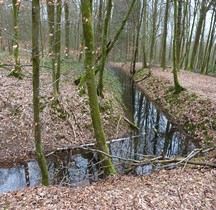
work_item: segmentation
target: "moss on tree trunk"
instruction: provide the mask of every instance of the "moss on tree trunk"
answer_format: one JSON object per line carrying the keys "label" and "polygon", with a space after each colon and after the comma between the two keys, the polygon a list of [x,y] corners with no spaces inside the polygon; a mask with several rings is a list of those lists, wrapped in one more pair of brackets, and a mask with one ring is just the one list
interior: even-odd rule
{"label": "moss on tree trunk", "polygon": [[174,31],[173,48],[173,71],[174,81],[175,89],[175,93],[179,93],[184,89],[180,84],[178,80],[178,75],[177,73],[180,69],[180,62],[179,58],[180,44],[179,45],[180,39],[180,26],[179,26],[181,22],[179,16],[180,14],[178,12],[178,4],[176,3],[180,3],[181,0],[174,0]]}
{"label": "moss on tree trunk", "polygon": [[[97,91],[95,78],[94,67],[94,34],[92,24],[91,5],[91,1],[89,0],[81,0],[81,6],[83,26],[83,31],[85,43],[85,61],[86,75],[86,79],[88,91],[89,100],[89,104],[91,112],[91,116],[94,130],[94,132],[96,139],[96,144],[98,149],[108,154],[109,152],[106,142],[106,138],[105,136],[101,118],[100,115],[98,100],[97,95]],[[101,153],[99,156],[100,159],[104,168],[105,176],[107,176],[112,173],[116,172],[112,164],[112,162],[110,158],[109,158],[105,155]]]}
{"label": "moss on tree trunk", "polygon": [[99,66],[99,76],[98,91],[98,95],[102,97],[102,98],[104,97],[103,90],[104,85],[103,84],[103,76],[105,64],[107,56],[106,53],[106,47],[107,41],[108,29],[111,15],[112,5],[112,0],[108,0],[107,5],[106,11],[106,15],[103,28],[102,46],[102,55]]}
{"label": "moss on tree trunk", "polygon": [[13,37],[13,51],[15,63],[14,69],[10,72],[9,76],[14,76],[21,79],[23,75],[21,73],[21,67],[19,53],[19,44],[18,39],[19,41],[18,23],[18,18],[20,2],[19,2],[16,0],[12,0],[13,12],[13,28],[14,32]]}
{"label": "moss on tree trunk", "polygon": [[43,151],[41,141],[40,119],[39,98],[39,66],[40,62],[39,53],[39,31],[40,11],[40,7],[39,0],[33,0],[32,3],[32,26],[33,24],[32,31],[32,50],[33,70],[33,99],[34,119],[34,127],[35,139],[36,155],[39,167],[40,167],[42,176],[42,184],[47,186],[49,183],[48,172],[46,162]]}

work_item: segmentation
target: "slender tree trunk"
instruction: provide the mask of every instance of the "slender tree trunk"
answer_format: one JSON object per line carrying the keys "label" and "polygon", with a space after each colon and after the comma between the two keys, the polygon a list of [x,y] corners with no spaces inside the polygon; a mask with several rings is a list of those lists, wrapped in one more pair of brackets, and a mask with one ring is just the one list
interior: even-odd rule
{"label": "slender tree trunk", "polygon": [[203,25],[203,26],[201,34],[201,37],[199,45],[199,49],[197,58],[195,63],[194,64],[196,71],[200,70],[202,64],[203,52],[204,48],[204,44],[205,28],[205,19]]}
{"label": "slender tree trunk", "polygon": [[129,6],[128,10],[122,22],[121,23],[121,24],[117,30],[117,31],[113,39],[107,48],[106,52],[107,56],[108,54],[111,50],[118,39],[128,19],[133,8],[136,1],[137,0],[132,0],[130,5]]}
{"label": "slender tree trunk", "polygon": [[197,10],[197,0],[195,0],[195,3],[193,15],[193,19],[189,38],[187,41],[186,47],[185,58],[185,65],[184,63],[185,69],[186,69],[190,68],[188,67],[188,63],[190,55],[190,50],[192,38],[194,27],[196,18]]}
{"label": "slender tree trunk", "polygon": [[104,70],[106,59],[106,48],[108,32],[109,25],[110,21],[112,6],[112,0],[108,0],[107,3],[106,14],[104,23],[103,28],[102,46],[102,55],[99,66],[99,76],[98,91],[98,95],[103,98],[104,97],[103,90],[103,76]]}
{"label": "slender tree trunk", "polygon": [[56,64],[55,57],[55,20],[54,16],[55,10],[55,5],[54,0],[47,0],[47,9],[48,19],[49,37],[49,55],[51,59],[52,65],[52,76],[53,94],[56,99],[56,97],[57,93],[55,81],[56,81],[56,67],[55,62]]}
{"label": "slender tree trunk", "polygon": [[144,8],[143,14],[144,18],[143,16],[143,47],[142,45],[143,51],[143,57],[142,66],[143,68],[147,68],[147,57],[146,53],[147,37],[147,1],[143,1],[143,10]]}
{"label": "slender tree trunk", "polygon": [[181,0],[174,0],[174,31],[173,48],[173,73],[174,79],[175,91],[176,93],[180,93],[184,89],[180,84],[178,80],[178,76],[177,72],[178,72],[180,67],[179,66],[179,60],[178,58],[179,52],[176,51],[181,49],[179,47],[180,31],[179,33],[180,28],[179,24],[181,23],[178,16],[179,15],[178,13],[180,10],[179,11],[178,6],[182,3],[178,4]]}
{"label": "slender tree trunk", "polygon": [[184,58],[185,46],[186,40],[186,36],[188,29],[187,31],[186,25],[189,25],[187,24],[188,18],[187,19],[188,8],[191,3],[191,1],[186,0],[184,3],[183,18],[182,24],[181,39],[181,43],[180,58],[180,68],[181,68]]}
{"label": "slender tree trunk", "polygon": [[167,26],[168,22],[169,10],[169,0],[166,0],[166,6],[165,10],[164,25],[163,33],[162,48],[161,64],[161,66],[163,69],[164,71],[166,67],[166,48],[167,42],[166,44],[167,36]]}
{"label": "slender tree trunk", "polygon": [[12,0],[13,12],[13,28],[14,32],[13,39],[13,51],[15,63],[15,69],[8,75],[14,76],[20,78],[22,78],[21,73],[21,67],[19,53],[19,39],[18,22],[18,16],[19,12],[20,2],[16,0]]}
{"label": "slender tree trunk", "polygon": [[[140,31],[143,17],[144,9],[144,3],[142,6],[141,12],[138,16],[137,21],[138,22],[136,31],[135,44],[135,48],[134,50],[132,64],[131,75],[134,75],[135,74],[136,64],[137,59],[138,55],[139,43]],[[139,3],[138,7],[139,9],[141,5]]]}
{"label": "slender tree trunk", "polygon": [[[43,24],[41,20],[40,22],[40,40],[41,52],[41,56],[43,59],[44,55],[44,46],[43,35],[43,31],[42,28],[43,30],[42,24]],[[44,16],[43,7],[43,3],[41,6],[42,10],[41,8],[41,12],[42,18]]]}
{"label": "slender tree trunk", "polygon": [[[212,18],[211,20],[209,32],[208,39],[206,45],[205,52],[203,57],[204,57],[201,69],[201,73],[204,74],[208,74],[209,65],[210,57],[213,46],[214,38],[215,34],[216,20],[216,13],[215,10],[212,14]],[[214,18],[214,22],[213,20]]]}
{"label": "slender tree trunk", "polygon": [[182,1],[180,0],[178,0],[178,7],[177,20],[177,24],[176,33],[178,33],[176,37],[176,62],[178,66],[177,70],[179,71],[180,69],[180,62],[181,46],[181,42],[182,26]]}
{"label": "slender tree trunk", "polygon": [[[106,51],[106,55],[107,57],[109,53],[112,49],[119,37],[129,17],[134,5],[136,1],[137,0],[132,0],[131,4],[130,4],[127,12],[118,29],[117,30],[115,35],[114,36],[113,40],[108,43],[107,42]],[[80,79],[83,78],[82,75],[81,77],[76,80],[75,79],[75,84],[79,85],[78,84],[80,83]],[[96,63],[101,59],[102,55],[101,53],[97,58],[96,61]],[[96,75],[99,70],[98,66],[95,71],[95,73]]]}
{"label": "slender tree trunk", "polygon": [[99,47],[100,49],[100,47],[102,43],[102,32],[103,34],[102,30],[103,26],[102,28],[103,23],[102,25],[103,15],[103,0],[99,0],[99,5],[98,16],[98,20],[96,28],[96,37],[95,41],[96,45],[96,51]]}
{"label": "slender tree trunk", "polygon": [[150,50],[150,63],[152,63],[154,55],[154,50],[156,38],[156,28],[157,18],[157,14],[158,0],[154,0],[154,6],[153,10],[152,25],[151,39]]}
{"label": "slender tree trunk", "polygon": [[65,58],[67,59],[69,55],[70,49],[70,36],[69,38],[70,32],[70,26],[69,13],[69,9],[68,0],[65,0],[64,4],[65,14]]}
{"label": "slender tree trunk", "polygon": [[[97,91],[95,78],[94,65],[94,55],[93,53],[95,49],[94,48],[94,33],[92,23],[91,4],[91,0],[81,0],[81,8],[83,24],[83,32],[85,43],[85,57],[86,79],[89,99],[89,104],[91,112],[91,116],[94,130],[94,132],[96,139],[96,144],[98,149],[108,154],[109,152],[108,148],[106,144],[106,138],[105,136],[101,118],[100,115],[98,100],[97,95]],[[100,152],[99,157],[102,162],[104,169],[105,176],[107,176],[111,174],[116,172],[112,164],[112,163],[111,159],[105,156],[105,155],[101,153]]]}
{"label": "slender tree trunk", "polygon": [[56,90],[59,95],[60,91],[59,85],[60,83],[61,65],[61,24],[62,6],[62,0],[57,0],[56,12],[57,14],[56,20],[55,43],[55,53],[57,65],[56,72],[55,82],[56,86]]}
{"label": "slender tree trunk", "polygon": [[202,0],[201,10],[200,11],[200,15],[198,23],[196,32],[195,39],[192,51],[192,54],[190,60],[190,65],[189,70],[192,71],[193,71],[194,65],[194,63],[196,59],[197,52],[198,50],[200,37],[202,28],[203,28],[203,23],[206,17],[207,10],[206,5],[206,0]]}
{"label": "slender tree trunk", "polygon": [[40,120],[39,96],[39,66],[40,62],[39,53],[39,40],[40,10],[40,5],[39,0],[32,0],[32,26],[33,24],[32,31],[32,51],[33,71],[33,99],[34,119],[34,123],[35,141],[36,153],[38,164],[41,170],[42,177],[42,181],[41,181],[43,185],[49,185],[49,180],[47,166],[42,147],[41,139]]}

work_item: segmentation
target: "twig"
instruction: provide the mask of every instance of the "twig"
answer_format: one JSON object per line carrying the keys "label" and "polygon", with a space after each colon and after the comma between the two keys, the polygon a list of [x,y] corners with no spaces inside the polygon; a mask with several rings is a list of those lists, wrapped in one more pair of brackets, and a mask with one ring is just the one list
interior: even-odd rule
{"label": "twig", "polygon": [[132,122],[127,118],[124,116],[123,115],[123,119],[134,128],[136,128],[138,130],[140,129]]}
{"label": "twig", "polygon": [[118,132],[119,126],[122,116],[120,115],[117,125],[116,130],[116,138],[118,136]]}
{"label": "twig", "polygon": [[135,81],[135,83],[141,82],[142,81],[149,77],[149,75],[148,75],[144,76],[144,77],[140,79]]}

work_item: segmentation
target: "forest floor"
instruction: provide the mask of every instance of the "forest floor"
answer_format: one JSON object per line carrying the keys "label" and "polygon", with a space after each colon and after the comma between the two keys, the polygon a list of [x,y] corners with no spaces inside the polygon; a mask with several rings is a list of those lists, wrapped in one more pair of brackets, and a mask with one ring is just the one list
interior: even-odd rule
{"label": "forest floor", "polygon": [[163,209],[188,210],[193,209],[214,210],[216,205],[216,170],[204,169],[190,169],[186,168],[184,169],[164,170],[154,173],[149,176],[122,176],[114,175],[105,180],[100,181],[89,186],[84,186],[76,188],[70,188],[55,186],[45,187],[39,186],[23,189],[16,192],[4,194],[0,194],[0,209],[16,209],[20,210],[29,209],[42,210],[53,209],[96,210],[131,210],[135,209],[140,210],[159,210]]}
{"label": "forest floor", "polygon": [[[182,70],[178,74],[180,83],[186,90],[178,94],[174,94],[174,86],[172,69],[167,67],[166,71],[162,71],[162,69],[158,67],[151,67],[149,75],[149,69],[142,69],[141,62],[136,65],[137,70],[134,79],[141,88],[151,99],[157,103],[174,123],[183,127],[191,137],[192,137],[202,146],[216,145],[216,78]],[[129,75],[130,69],[130,64],[118,63],[113,64],[109,64],[114,67],[122,67]]]}
{"label": "forest floor", "polygon": [[[42,140],[44,146],[45,154],[49,153],[57,148],[63,148],[68,147],[72,148],[83,144],[92,143],[95,141],[92,128],[87,94],[80,95],[79,87],[72,83],[80,74],[82,67],[81,65],[70,67],[69,73],[67,70],[63,71],[61,87],[61,103],[57,104],[52,96],[51,74],[50,70],[41,70],[41,87],[40,92],[41,96],[40,101],[41,114]],[[24,161],[34,158],[34,150],[33,115],[32,92],[31,68],[27,67],[22,69],[25,76],[22,80],[7,76],[9,72],[8,69],[0,68],[0,140],[0,166],[5,166]],[[119,138],[126,134],[129,126],[122,120],[118,121],[124,113],[120,105],[114,97],[115,93],[110,90],[105,93],[106,98],[100,102],[101,113],[106,135],[108,139],[114,139]],[[105,88],[112,87],[117,89],[115,80],[110,79],[106,81]]]}
{"label": "forest floor", "polygon": [[[114,175],[105,180],[100,181],[88,186],[83,186],[75,188],[69,188],[57,186],[44,187],[40,185],[20,190],[16,192],[0,194],[0,209],[210,209],[215,209],[216,203],[216,170],[203,167],[185,167],[171,170],[164,170],[154,173],[149,176],[126,176]],[[150,97],[163,107],[170,117],[185,128],[192,123],[192,125],[196,124],[199,128],[188,129],[189,134],[195,136],[195,139],[205,146],[212,146],[215,142],[215,92],[216,78],[208,77],[196,74],[185,72],[180,72],[180,83],[188,89],[180,95],[180,100],[176,97],[172,98],[172,75],[170,71],[164,72],[157,68],[151,68],[151,77],[146,77],[146,73],[138,75],[136,79],[144,77],[147,78],[138,83]],[[0,87],[1,91],[0,100],[0,123],[1,144],[0,159],[3,164],[5,157],[15,158],[18,153],[25,158],[34,150],[33,132],[31,125],[32,124],[31,79],[27,78],[20,80],[6,77],[8,72],[1,68],[1,76]],[[46,83],[50,79],[48,72],[43,75],[44,80],[41,85],[42,95],[43,110],[42,115],[42,121],[45,128],[42,133],[45,146],[49,151],[56,147],[64,147],[65,145],[75,145],[83,143],[92,142],[93,139],[86,96],[80,98],[77,88],[69,83],[64,83],[62,90],[62,97],[67,110],[70,114],[71,119],[67,120],[57,117],[61,112],[52,114],[52,108],[51,85]],[[110,121],[105,119],[112,117],[115,123],[118,123],[119,115],[118,108],[116,107],[105,112],[103,119],[108,137],[113,138],[113,129],[116,130],[116,124],[109,125]],[[215,161],[216,156],[215,152],[208,156],[208,160]],[[118,130],[119,136],[125,132],[122,125]],[[114,66],[122,66],[126,71],[129,69],[128,65],[116,64]],[[114,99],[109,94],[110,100]],[[89,138],[89,141],[82,141]],[[27,70],[26,74],[30,74]],[[56,124],[60,124],[59,128]],[[21,143],[18,139],[22,139]]]}

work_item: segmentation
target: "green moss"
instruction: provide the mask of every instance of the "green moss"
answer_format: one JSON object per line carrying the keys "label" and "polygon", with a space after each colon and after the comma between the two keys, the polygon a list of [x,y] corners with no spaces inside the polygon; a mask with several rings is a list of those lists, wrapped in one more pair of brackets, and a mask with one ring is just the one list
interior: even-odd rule
{"label": "green moss", "polygon": [[20,107],[22,107],[22,105],[15,105],[14,107],[13,105],[11,112],[13,116],[19,117],[21,113]]}
{"label": "green moss", "polygon": [[113,104],[111,100],[104,100],[103,102],[99,104],[100,111],[103,112],[107,112],[111,110],[113,110]]}
{"label": "green moss", "polygon": [[12,69],[10,73],[9,72],[8,77],[14,77],[20,79],[22,79],[26,76],[24,74],[18,71],[15,71],[15,69]]}
{"label": "green moss", "polygon": [[143,68],[135,72],[134,76],[133,77],[134,80],[137,80],[141,78],[148,73],[148,72],[146,68]]}
{"label": "green moss", "polygon": [[184,127],[184,128],[189,134],[194,135],[195,135],[195,131],[196,127],[193,123],[190,122],[186,122],[183,127]]}
{"label": "green moss", "polygon": [[44,104],[44,103],[40,101],[39,104],[39,108],[41,113],[42,112],[46,106],[46,104]]}

